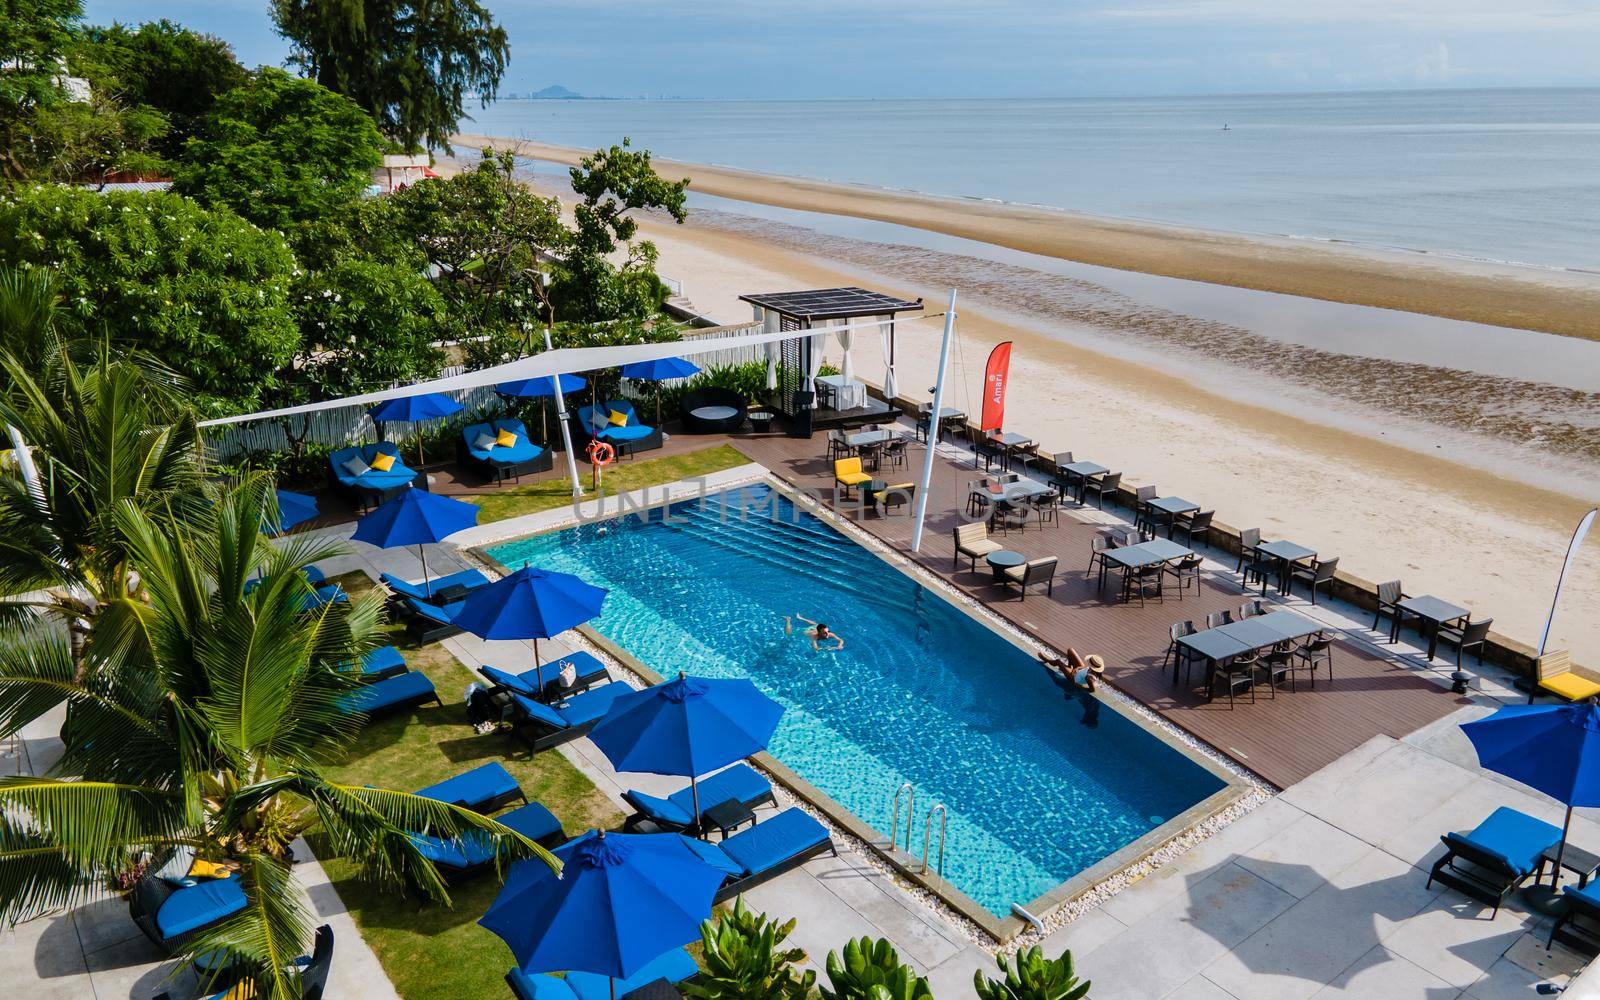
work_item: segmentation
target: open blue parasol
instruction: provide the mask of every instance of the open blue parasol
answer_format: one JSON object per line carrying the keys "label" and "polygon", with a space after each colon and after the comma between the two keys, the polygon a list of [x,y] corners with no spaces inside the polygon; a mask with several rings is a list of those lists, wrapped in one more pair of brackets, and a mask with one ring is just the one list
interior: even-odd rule
{"label": "open blue parasol", "polygon": [[271,535],[282,534],[305,522],[314,518],[320,513],[316,499],[309,495],[278,489],[276,493],[278,516],[277,525],[263,524],[263,531]]}
{"label": "open blue parasol", "polygon": [[[671,357],[627,364],[621,368],[622,377],[636,380],[655,381],[690,377],[702,371],[698,366],[682,358]],[[657,426],[661,421],[659,393],[657,399]]]}
{"label": "open blue parasol", "polygon": [[[450,397],[440,393],[422,393],[417,395],[387,400],[367,412],[374,423],[394,421],[417,423],[450,416],[463,410],[463,406]],[[422,448],[422,439],[418,434],[419,464],[425,464]]]}
{"label": "open blue parasol", "polygon": [[475,525],[479,514],[478,506],[410,486],[364,516],[358,522],[353,538],[382,548],[416,544],[422,562],[425,593],[430,594],[424,544],[440,542],[450,535]]}
{"label": "open blue parasol", "polygon": [[452,620],[456,627],[484,639],[505,640],[534,639],[535,672],[539,690],[544,688],[537,644],[539,639],[552,637],[598,616],[607,593],[605,589],[590,584],[570,574],[525,567],[469,594],[461,610]]}

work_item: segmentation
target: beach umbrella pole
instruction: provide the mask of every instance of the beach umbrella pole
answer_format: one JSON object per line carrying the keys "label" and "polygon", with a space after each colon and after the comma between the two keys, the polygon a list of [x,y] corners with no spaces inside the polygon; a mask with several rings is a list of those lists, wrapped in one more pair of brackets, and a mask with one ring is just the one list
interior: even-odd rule
{"label": "beach umbrella pole", "polygon": [[423,573],[423,583],[426,597],[431,598],[431,587],[427,565],[424,544],[419,543],[418,547]]}
{"label": "beach umbrella pole", "polygon": [[542,665],[540,659],[538,647],[538,637],[533,638],[534,645],[535,667],[537,690],[542,694],[543,685],[542,678]]}
{"label": "beach umbrella pole", "polygon": [[695,776],[691,774],[691,787],[693,808],[695,827],[698,829],[700,822],[700,813],[698,799],[697,780]]}
{"label": "beach umbrella pole", "polygon": [[1567,805],[1561,840],[1558,849],[1553,876],[1552,886],[1558,885],[1560,881],[1565,848],[1572,816],[1573,806]]}

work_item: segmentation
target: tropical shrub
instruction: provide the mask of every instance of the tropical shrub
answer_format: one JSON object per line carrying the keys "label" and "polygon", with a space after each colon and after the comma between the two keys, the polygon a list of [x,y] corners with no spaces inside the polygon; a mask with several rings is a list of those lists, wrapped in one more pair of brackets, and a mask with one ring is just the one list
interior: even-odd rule
{"label": "tropical shrub", "polygon": [[981,970],[974,974],[974,985],[980,1000],[1082,1000],[1087,997],[1091,984],[1076,977],[1071,950],[1064,951],[1058,959],[1046,959],[1041,947],[1036,945],[1016,954],[1011,964],[1003,956],[997,960],[1004,979],[997,980],[986,977]]}
{"label": "tropical shrub", "polygon": [[716,921],[709,920],[702,922],[703,970],[694,982],[685,984],[682,989],[686,996],[700,1000],[807,1000],[817,977],[811,970],[799,975],[793,967],[806,958],[802,949],[781,949],[781,945],[796,925],[793,919],[781,925],[764,915],[749,912],[740,896],[731,911],[723,911]]}
{"label": "tropical shrub", "polygon": [[296,262],[281,235],[259,229],[226,209],[207,210],[188,199],[168,193],[96,192],[59,186],[33,186],[0,196],[0,264],[52,269],[58,278],[64,313],[61,324],[68,335],[110,336],[115,344],[156,355],[187,379],[200,407],[246,406],[256,401],[293,356],[299,337],[288,300]]}
{"label": "tropical shrub", "polygon": [[892,944],[885,939],[874,940],[866,936],[846,942],[841,952],[830,952],[825,963],[831,987],[820,987],[824,1000],[932,1000],[932,994],[926,978],[918,976],[913,969],[902,963]]}
{"label": "tropical shrub", "polygon": [[305,274],[296,282],[294,307],[301,327],[301,353],[296,372],[314,398],[329,398],[387,387],[390,383],[416,381],[437,376],[444,354],[432,344],[445,336],[448,323],[443,297],[423,275],[408,268],[369,259],[349,258],[320,271]]}

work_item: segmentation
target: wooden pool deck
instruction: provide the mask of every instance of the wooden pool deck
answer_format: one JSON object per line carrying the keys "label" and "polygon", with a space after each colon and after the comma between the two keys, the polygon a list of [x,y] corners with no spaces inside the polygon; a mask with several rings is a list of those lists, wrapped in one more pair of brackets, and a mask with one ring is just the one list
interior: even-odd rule
{"label": "wooden pool deck", "polygon": [[[973,470],[970,454],[963,463],[941,454],[936,459],[922,553],[910,553],[911,517],[856,514],[850,519],[894,549],[975,598],[1036,639],[1061,651],[1069,646],[1104,657],[1111,684],[1280,788],[1294,784],[1375,736],[1401,737],[1467,704],[1414,666],[1384,652],[1355,631],[1335,644],[1333,682],[1321,679],[1312,691],[1301,674],[1298,691],[1280,690],[1275,698],[1263,689],[1252,705],[1247,693],[1230,708],[1225,697],[1208,704],[1196,673],[1196,690],[1172,686],[1170,670],[1161,669],[1171,624],[1188,618],[1203,627],[1207,612],[1238,608],[1246,596],[1235,575],[1208,566],[1196,591],[1144,605],[1115,603],[1115,587],[1100,592],[1087,572],[1092,539],[1105,528],[1064,509],[1058,523],[1010,533],[1003,544],[1032,558],[1055,554],[1059,560],[1053,595],[1036,588],[1022,601],[1014,588],[998,586],[980,560],[978,572],[952,567],[953,533]],[[796,439],[776,436],[735,436],[734,446],[791,484],[821,493],[832,491],[832,466],[824,458],[825,438]],[[924,450],[909,448],[910,465],[880,474],[888,482],[915,480]]]}

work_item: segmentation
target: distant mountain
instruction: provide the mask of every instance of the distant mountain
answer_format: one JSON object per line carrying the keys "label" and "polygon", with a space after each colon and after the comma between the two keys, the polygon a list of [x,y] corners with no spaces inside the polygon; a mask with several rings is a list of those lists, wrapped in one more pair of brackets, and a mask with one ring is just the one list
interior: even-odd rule
{"label": "distant mountain", "polygon": [[529,95],[531,99],[554,100],[579,100],[586,99],[581,95],[561,85],[551,85]]}

